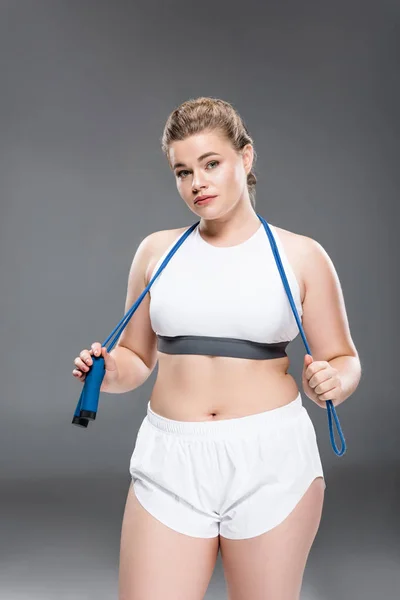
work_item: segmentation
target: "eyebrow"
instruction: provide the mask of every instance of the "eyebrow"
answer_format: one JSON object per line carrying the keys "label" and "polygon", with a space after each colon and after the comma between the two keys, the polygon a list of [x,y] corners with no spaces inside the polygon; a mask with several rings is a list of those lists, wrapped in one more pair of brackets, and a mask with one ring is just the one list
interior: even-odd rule
{"label": "eyebrow", "polygon": [[[206,153],[205,153],[198,157],[197,161],[200,162],[205,158],[212,155],[216,155],[220,156],[221,155],[215,152],[211,151]],[[178,162],[173,165],[173,169],[175,169],[178,167],[182,167],[186,166],[185,163]]]}

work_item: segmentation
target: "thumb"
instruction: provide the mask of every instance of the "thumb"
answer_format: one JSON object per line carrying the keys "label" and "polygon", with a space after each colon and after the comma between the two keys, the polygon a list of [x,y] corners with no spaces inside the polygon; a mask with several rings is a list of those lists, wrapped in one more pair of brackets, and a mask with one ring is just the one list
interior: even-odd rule
{"label": "thumb", "polygon": [[304,358],[304,366],[307,367],[313,362],[313,358],[310,354],[306,354]]}
{"label": "thumb", "polygon": [[113,356],[107,351],[106,347],[102,347],[102,355],[104,359],[105,369],[109,371],[113,371],[116,370],[116,362]]}

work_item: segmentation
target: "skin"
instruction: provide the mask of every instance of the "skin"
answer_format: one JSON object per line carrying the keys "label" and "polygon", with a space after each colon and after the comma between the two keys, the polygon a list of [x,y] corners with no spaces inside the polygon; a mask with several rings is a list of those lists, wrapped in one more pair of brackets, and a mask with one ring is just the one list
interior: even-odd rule
{"label": "skin", "polygon": [[[222,557],[229,600],[298,600],[306,561],[319,527],[324,498],[324,480],[317,477],[284,522],[265,533],[246,540],[230,540],[220,536],[210,539],[195,538],[175,532],[147,512],[136,498],[133,486],[129,488],[122,526],[119,583],[119,600],[160,599],[199,600],[203,598],[212,574],[219,548]],[[159,369],[150,400],[151,407],[157,413],[171,419],[196,421],[228,419],[266,411],[293,401],[299,391],[296,381],[288,372],[289,359],[251,360],[224,357],[167,355],[156,351],[156,339],[148,317],[149,301],[147,294],[138,312],[138,317],[129,324],[119,342],[120,352],[134,352],[148,367],[147,377],[158,363]],[[303,310],[302,324],[313,355],[305,356],[302,377],[302,394],[324,409],[328,398],[337,406],[352,394],[358,385],[361,373],[359,358],[350,333],[340,282],[329,256],[317,241],[277,227],[278,233],[299,285]],[[238,153],[218,131],[202,133],[171,144],[168,159],[181,198],[200,221],[200,233],[207,242],[221,247],[240,244],[256,232],[260,223],[249,197],[246,180],[253,164],[253,147],[249,144]],[[126,311],[150,280],[155,265],[168,246],[188,228],[154,232],[142,243],[131,269],[126,305]],[[110,382],[115,381],[119,356],[116,351],[109,355],[96,341],[89,350],[84,350],[75,360],[76,376],[82,380],[91,363],[93,352],[102,352],[109,370]],[[203,194],[217,195],[213,202],[204,206],[194,205],[194,197]],[[219,153],[197,162],[198,156],[211,151]],[[174,168],[176,162],[186,165]],[[137,274],[143,270],[143,281]]]}
{"label": "skin", "polygon": [[[183,356],[158,353],[158,375],[150,400],[152,409],[165,417],[178,420],[226,419],[265,411],[288,403],[296,397],[299,390],[296,381],[288,371],[290,364],[289,357],[270,360],[253,360],[191,355]],[[250,201],[246,180],[253,164],[253,147],[249,144],[238,153],[227,140],[217,132],[205,132],[171,144],[168,162],[175,178],[178,191],[185,204],[200,220],[200,234],[207,242],[217,246],[231,246],[245,241],[260,227],[260,221]],[[315,392],[327,392],[340,385],[340,375],[327,361],[343,355],[357,359],[357,351],[351,338],[339,281],[331,260],[320,244],[310,238],[277,228],[300,288],[303,311],[303,326],[314,357],[305,358],[303,377],[304,392],[323,408],[330,395],[320,399],[307,383],[313,377],[310,383],[321,386]],[[154,267],[168,245],[185,231],[186,227],[160,233],[147,271],[146,286],[149,281]],[[218,195],[209,205],[194,205],[194,198],[202,194]],[[345,392],[353,391],[354,379],[343,389],[338,390],[335,406],[343,401]],[[213,150],[221,156],[210,156],[198,162],[198,157]],[[185,165],[173,169],[177,162]]]}

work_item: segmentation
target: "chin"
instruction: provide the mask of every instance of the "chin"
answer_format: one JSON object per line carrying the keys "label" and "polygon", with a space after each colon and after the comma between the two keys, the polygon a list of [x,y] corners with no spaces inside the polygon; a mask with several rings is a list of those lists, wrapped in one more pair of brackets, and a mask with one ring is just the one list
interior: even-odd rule
{"label": "chin", "polygon": [[220,210],[216,210],[215,208],[208,207],[207,211],[203,210],[198,213],[196,211],[196,215],[204,220],[211,220],[216,219],[222,216],[223,214]]}
{"label": "chin", "polygon": [[186,203],[189,209],[201,218],[201,217],[205,218],[204,217],[206,214],[208,219],[209,218],[211,217],[208,215],[212,215],[217,216],[215,207],[208,206],[208,207],[197,207],[195,204],[191,203]]}

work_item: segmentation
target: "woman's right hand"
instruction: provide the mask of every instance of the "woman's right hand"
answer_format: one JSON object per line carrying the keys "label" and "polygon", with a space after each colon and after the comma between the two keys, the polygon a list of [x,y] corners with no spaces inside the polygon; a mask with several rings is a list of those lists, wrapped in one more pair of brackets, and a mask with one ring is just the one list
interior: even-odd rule
{"label": "woman's right hand", "polygon": [[118,378],[118,373],[117,364],[114,357],[107,351],[106,347],[102,347],[99,342],[94,342],[89,350],[85,349],[80,352],[79,356],[74,359],[75,368],[72,372],[75,378],[84,383],[86,376],[86,374],[90,369],[93,362],[92,356],[98,356],[102,355],[104,359],[105,369],[105,373],[101,388],[105,388],[109,384],[117,380]]}

